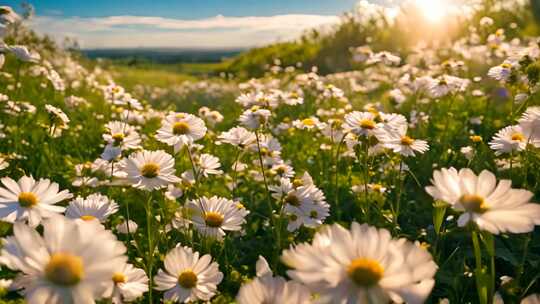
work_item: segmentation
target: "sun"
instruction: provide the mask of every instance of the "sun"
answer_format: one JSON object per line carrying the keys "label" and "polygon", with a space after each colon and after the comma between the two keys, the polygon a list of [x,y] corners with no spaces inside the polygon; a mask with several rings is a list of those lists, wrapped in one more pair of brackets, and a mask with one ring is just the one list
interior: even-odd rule
{"label": "sun", "polygon": [[448,1],[442,0],[416,0],[416,4],[419,9],[427,20],[431,22],[439,22],[445,18],[448,14],[451,8]]}

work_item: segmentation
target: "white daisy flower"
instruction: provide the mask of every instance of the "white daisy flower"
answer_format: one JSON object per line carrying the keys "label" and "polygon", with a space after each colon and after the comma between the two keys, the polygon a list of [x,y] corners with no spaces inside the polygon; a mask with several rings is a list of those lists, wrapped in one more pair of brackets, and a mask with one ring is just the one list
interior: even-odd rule
{"label": "white daisy flower", "polygon": [[119,147],[123,150],[134,149],[139,149],[141,141],[140,137],[138,133],[134,127],[124,122],[118,121],[111,121],[105,125],[108,132],[103,135],[103,139],[109,144],[115,147]]}
{"label": "white daisy flower", "polygon": [[221,165],[219,159],[219,158],[209,154],[201,154],[196,160],[197,173],[205,177],[208,177],[208,175],[219,175],[223,173],[223,171],[221,170],[217,170],[219,169]]}
{"label": "white daisy flower", "polygon": [[41,57],[38,52],[33,51],[29,51],[27,47],[23,45],[10,45],[12,46],[7,46],[7,50],[14,54],[19,60],[26,62],[37,63],[41,58]]}
{"label": "white daisy flower", "polygon": [[137,223],[131,220],[127,221],[124,221],[117,225],[116,228],[117,231],[122,234],[130,234],[136,232],[136,231],[138,228],[138,227]]}
{"label": "white daisy flower", "polygon": [[531,294],[521,300],[520,304],[540,304],[540,294]]}
{"label": "white daisy flower", "polygon": [[376,122],[377,114],[369,112],[363,112],[355,111],[345,115],[345,122],[343,125],[345,132],[351,132],[358,136],[367,136],[374,135],[375,130],[381,127],[381,124]]}
{"label": "white daisy flower", "polygon": [[398,153],[404,156],[415,156],[415,152],[422,154],[429,150],[429,146],[426,141],[422,140],[415,139],[407,135],[407,125],[400,128],[384,127],[377,130],[376,135],[377,139],[387,148],[391,149],[394,153]]}
{"label": "white daisy flower", "polygon": [[384,52],[375,53],[370,56],[366,63],[369,64],[379,63],[379,62],[384,64],[387,65],[397,65],[401,62],[401,58],[386,51],[382,51]]}
{"label": "white daisy flower", "polygon": [[133,187],[149,191],[163,188],[172,183],[177,183],[182,180],[175,175],[175,162],[173,157],[169,154],[161,150],[155,151],[145,151],[132,153],[128,158],[122,160],[120,164],[123,171],[126,175],[128,180],[131,182]]}
{"label": "white daisy flower", "polygon": [[191,219],[196,229],[203,235],[222,240],[225,235],[225,231],[241,231],[241,225],[245,223],[245,218],[246,214],[242,208],[238,208],[237,203],[231,200],[220,197],[214,196],[210,198],[204,197],[189,201],[188,208],[192,211],[192,215]]}
{"label": "white daisy flower", "polygon": [[169,184],[167,187],[167,190],[164,195],[168,199],[174,201],[178,198],[180,198],[183,194],[184,193],[182,189],[178,187],[173,184]]}
{"label": "white daisy flower", "polygon": [[279,304],[284,303],[307,304],[312,302],[309,290],[299,283],[292,281],[287,281],[281,277],[274,277],[265,258],[260,255],[256,265],[257,277],[247,283],[242,285],[235,300],[240,304]]}
{"label": "white daisy flower", "polygon": [[49,118],[51,123],[50,132],[51,136],[56,137],[60,136],[63,129],[68,129],[68,124],[70,120],[66,114],[60,109],[51,105],[47,104],[45,106],[46,110],[49,114]]}
{"label": "white daisy flower", "polygon": [[221,133],[221,134],[218,138],[221,142],[230,144],[238,147],[242,149],[252,144],[256,141],[256,137],[254,133],[242,127],[233,127],[229,131]]}
{"label": "white daisy flower", "polygon": [[114,304],[120,304],[126,302],[131,302],[142,296],[149,289],[148,284],[148,278],[144,270],[137,268],[130,264],[126,263],[116,269],[111,278],[113,283],[110,287],[104,294],[106,298],[111,298]]}
{"label": "white daisy flower", "polygon": [[154,279],[156,284],[155,289],[165,291],[164,296],[165,300],[182,303],[198,301],[209,301],[217,292],[217,285],[223,280],[223,275],[219,270],[219,265],[215,262],[211,262],[212,258],[209,254],[204,255],[200,257],[198,252],[193,252],[192,248],[178,246],[167,253],[164,262],[164,270],[160,269]]}
{"label": "white daisy flower", "polygon": [[0,23],[5,25],[17,22],[21,19],[19,15],[16,13],[14,11],[10,6],[0,6]]}
{"label": "white daisy flower", "polygon": [[118,204],[113,200],[104,195],[98,193],[94,193],[84,198],[79,196],[75,200],[71,201],[66,209],[66,217],[83,221],[92,221],[96,220],[100,222],[105,222],[109,216],[117,212],[119,208]]}
{"label": "white daisy flower", "polygon": [[314,235],[312,244],[303,243],[283,252],[282,259],[285,264],[293,269],[286,272],[292,279],[302,283],[313,292],[320,295],[319,302],[328,303],[424,303],[435,283],[433,278],[438,267],[433,261],[431,255],[423,248],[404,239],[392,239],[389,231],[353,222],[350,231],[337,224],[325,227]]}
{"label": "white daisy flower", "polygon": [[501,64],[497,66],[490,68],[488,72],[488,76],[496,80],[503,81],[507,81],[511,75],[514,64],[511,63],[513,62],[506,61]]}
{"label": "white daisy flower", "polygon": [[316,117],[311,117],[300,120],[296,120],[292,122],[294,127],[302,130],[305,129],[309,130],[318,129],[323,129],[325,124],[320,122],[320,120]]}
{"label": "white daisy flower", "polygon": [[0,155],[0,171],[5,169],[9,167],[9,163],[6,158],[7,157],[4,157]]}
{"label": "white daisy flower", "polygon": [[203,120],[191,114],[183,113],[170,113],[162,122],[162,126],[157,132],[156,139],[170,146],[174,146],[175,151],[179,151],[183,146],[192,144],[193,142],[202,138],[205,136],[207,129]]}
{"label": "white daisy flower", "polygon": [[64,212],[65,207],[55,205],[64,200],[71,198],[73,196],[67,190],[59,191],[59,185],[47,179],[41,179],[37,182],[33,177],[23,176],[16,182],[9,177],[5,177],[0,180],[5,187],[0,187],[0,217],[2,221],[13,223],[19,221],[28,221],[29,226],[36,227],[40,223],[42,219],[47,218],[55,214]]}
{"label": "white daisy flower", "polygon": [[123,264],[127,259],[124,254],[126,250],[123,244],[117,240],[113,234],[95,222],[87,225],[79,225],[74,221],[61,216],[56,216],[43,222],[43,238],[38,232],[22,223],[15,223],[14,228],[14,235],[3,239],[0,262],[11,269],[21,271],[22,275],[18,276],[14,283],[18,287],[23,289],[23,293],[28,304],[55,303],[91,303],[102,298],[104,293],[113,283],[111,279],[116,265]]}
{"label": "white daisy flower", "polygon": [[262,125],[266,124],[267,121],[271,114],[270,110],[260,108],[257,106],[253,106],[252,108],[247,110],[242,113],[238,120],[242,125],[249,129],[258,129]]}
{"label": "white daisy flower", "polygon": [[506,153],[511,153],[517,151],[521,151],[525,150],[528,144],[532,144],[536,146],[540,144],[540,142],[536,140],[532,140],[529,130],[524,130],[520,125],[516,125],[512,126],[508,126],[498,131],[491,141],[489,143],[490,148],[494,150],[496,155],[500,155]]}
{"label": "white daisy flower", "polygon": [[501,180],[498,184],[494,174],[486,170],[482,171],[478,177],[473,171],[467,168],[462,169],[458,172],[455,168],[435,170],[432,181],[433,186],[425,187],[426,191],[436,200],[441,200],[451,205],[455,210],[465,212],[458,218],[458,224],[461,228],[472,222],[481,229],[496,234],[508,232],[515,233],[524,233],[532,231],[535,225],[540,225],[540,204],[530,203],[533,193],[522,189],[511,189],[511,180]]}
{"label": "white daisy flower", "polygon": [[540,141],[540,107],[535,106],[533,107],[528,107],[526,111],[524,112],[519,120],[519,124],[523,130],[530,130],[529,133],[531,135],[531,139]]}

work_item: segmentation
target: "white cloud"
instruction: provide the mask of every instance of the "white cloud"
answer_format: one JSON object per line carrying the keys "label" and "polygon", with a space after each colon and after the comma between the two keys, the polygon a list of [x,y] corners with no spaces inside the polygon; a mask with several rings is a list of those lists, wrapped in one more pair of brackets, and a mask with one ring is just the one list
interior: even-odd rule
{"label": "white cloud", "polygon": [[280,40],[288,40],[296,38],[304,31],[311,28],[319,28],[338,22],[339,17],[335,16],[288,14],[289,15],[233,17],[218,16],[204,19],[189,20],[155,17],[133,16],[115,16],[96,18],[64,17],[60,16],[37,16],[31,22],[30,26],[38,32],[60,39],[67,37],[76,38],[83,48],[149,47],[196,47],[219,48],[248,47],[257,46]]}

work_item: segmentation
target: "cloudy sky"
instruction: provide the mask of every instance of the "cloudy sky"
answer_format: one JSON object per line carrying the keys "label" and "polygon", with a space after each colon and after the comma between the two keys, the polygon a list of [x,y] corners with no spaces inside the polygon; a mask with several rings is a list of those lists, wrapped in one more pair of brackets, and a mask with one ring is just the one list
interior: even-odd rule
{"label": "cloudy sky", "polygon": [[[31,22],[31,27],[39,32],[49,34],[57,39],[67,36],[76,38],[83,48],[161,47],[190,47],[223,48],[252,47],[276,41],[288,40],[297,37],[306,29],[336,23],[343,12],[351,10],[358,0],[152,0],[37,0],[30,2],[35,6],[36,16]],[[3,0],[16,9],[20,6],[20,0]]]}

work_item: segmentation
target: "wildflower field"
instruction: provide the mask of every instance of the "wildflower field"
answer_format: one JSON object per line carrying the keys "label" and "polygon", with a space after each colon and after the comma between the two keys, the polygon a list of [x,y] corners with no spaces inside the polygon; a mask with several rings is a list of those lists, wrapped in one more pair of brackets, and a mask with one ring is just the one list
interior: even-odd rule
{"label": "wildflower field", "polygon": [[[451,38],[440,43],[418,42],[405,46],[397,32],[404,26],[389,24],[382,12],[345,18],[340,28],[357,27],[359,42],[318,65],[315,57],[265,56],[265,48],[252,50],[211,76],[175,75],[162,71],[134,70],[84,58],[79,52],[63,48],[25,26],[26,19],[6,6],[0,6],[0,303],[237,303],[241,304],[352,303],[540,303],[540,113],[540,33],[531,14],[535,1],[480,1],[463,19]],[[337,31],[320,41],[324,42],[347,31]]]}

